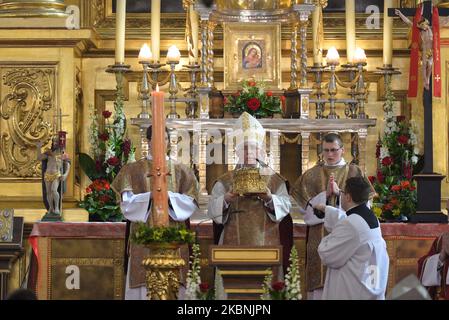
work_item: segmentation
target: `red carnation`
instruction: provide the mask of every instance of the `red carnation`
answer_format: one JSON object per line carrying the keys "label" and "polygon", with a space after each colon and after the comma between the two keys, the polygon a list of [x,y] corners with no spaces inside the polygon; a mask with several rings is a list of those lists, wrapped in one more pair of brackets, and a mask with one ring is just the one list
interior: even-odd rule
{"label": "red carnation", "polygon": [[252,87],[256,86],[256,82],[254,81],[248,81],[248,86]]}
{"label": "red carnation", "polygon": [[395,192],[399,192],[401,190],[401,186],[399,185],[393,185],[391,188],[392,191]]}
{"label": "red carnation", "polygon": [[86,193],[91,193],[92,191],[93,190],[89,187],[86,188]]}
{"label": "red carnation", "polygon": [[416,190],[416,187],[414,186],[410,186],[409,190],[410,188],[410,191],[412,191]]}
{"label": "red carnation", "polygon": [[238,91],[232,94],[234,97],[239,97],[240,95],[240,91]]}
{"label": "red carnation", "polygon": [[393,164],[393,160],[392,157],[386,157],[382,159],[382,165],[385,166],[389,166]]}
{"label": "red carnation", "polygon": [[98,136],[100,140],[105,141],[107,141],[109,138],[109,134],[106,132],[99,134],[99,136]]}
{"label": "red carnation", "polygon": [[247,107],[252,110],[255,111],[259,109],[261,104],[259,99],[255,98],[252,98],[247,101]]}
{"label": "red carnation", "polygon": [[267,90],[266,95],[269,97],[273,96],[273,92],[272,91],[268,91]]}
{"label": "red carnation", "polygon": [[103,117],[106,119],[110,118],[112,114],[113,113],[107,110],[104,110],[102,113]]}
{"label": "red carnation", "polygon": [[272,285],[273,290],[278,291],[282,291],[285,287],[285,283],[283,282],[277,282],[273,284]]}
{"label": "red carnation", "polygon": [[389,203],[387,205],[386,203],[383,207],[384,212],[385,211],[389,211],[393,209],[393,204]]}
{"label": "red carnation", "polygon": [[206,293],[209,289],[209,284],[207,282],[203,282],[199,284],[200,291],[203,293]]}
{"label": "red carnation", "polygon": [[408,138],[408,137],[404,135],[400,135],[397,139],[398,143],[401,144],[407,144],[409,139]]}
{"label": "red carnation", "polygon": [[376,178],[375,176],[369,176],[368,178],[371,184],[372,183],[373,184],[375,182]]}
{"label": "red carnation", "polygon": [[228,105],[228,101],[227,97],[224,97],[223,103],[226,105],[227,103]]}
{"label": "red carnation", "polygon": [[120,161],[118,158],[119,157],[114,157],[116,156],[109,158],[107,161],[107,163],[111,166],[115,166],[119,165]]}

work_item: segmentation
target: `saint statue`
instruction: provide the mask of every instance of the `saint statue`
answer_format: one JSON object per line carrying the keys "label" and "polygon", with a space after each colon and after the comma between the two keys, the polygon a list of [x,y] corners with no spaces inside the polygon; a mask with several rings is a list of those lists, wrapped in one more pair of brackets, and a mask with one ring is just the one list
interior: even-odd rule
{"label": "saint statue", "polygon": [[41,153],[42,143],[41,141],[36,144],[38,153],[37,160],[42,161],[43,181],[44,187],[43,192],[44,202],[47,209],[47,214],[60,221],[61,212],[62,196],[64,191],[63,184],[67,178],[70,171],[71,163],[68,156],[61,147],[58,137],[55,137],[52,141],[51,148],[47,149],[44,153]]}

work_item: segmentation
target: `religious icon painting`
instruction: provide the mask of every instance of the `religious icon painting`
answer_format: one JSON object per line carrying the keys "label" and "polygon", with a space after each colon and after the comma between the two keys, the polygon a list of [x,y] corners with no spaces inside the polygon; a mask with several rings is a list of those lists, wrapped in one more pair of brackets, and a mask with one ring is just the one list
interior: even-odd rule
{"label": "religious icon painting", "polygon": [[241,82],[249,79],[253,79],[259,81],[264,81],[270,89],[280,89],[281,85],[280,60],[280,23],[225,23],[224,26],[224,90],[238,90],[241,86]]}

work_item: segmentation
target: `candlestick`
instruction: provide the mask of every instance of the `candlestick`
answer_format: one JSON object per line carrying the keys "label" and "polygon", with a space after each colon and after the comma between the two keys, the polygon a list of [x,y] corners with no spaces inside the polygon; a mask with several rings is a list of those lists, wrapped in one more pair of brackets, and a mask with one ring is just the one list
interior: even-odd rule
{"label": "candlestick", "polygon": [[167,55],[167,63],[179,63],[180,59],[180,52],[178,48],[174,45],[173,45],[169,47]]}
{"label": "candlestick", "polygon": [[146,43],[141,47],[138,58],[140,62],[144,62],[148,63],[152,62],[153,58],[152,52],[151,51],[148,45]]}
{"label": "candlestick", "polygon": [[126,19],[126,0],[117,0],[116,13],[116,33],[115,35],[116,39],[115,56],[115,60],[116,64],[124,64],[125,56],[125,41]]}
{"label": "candlestick", "polygon": [[161,6],[161,0],[151,0],[151,45],[152,45],[154,61],[157,63],[160,62],[160,28]]}
{"label": "candlestick", "polygon": [[152,91],[152,104],[153,110],[151,147],[153,160],[152,167],[152,173],[151,186],[153,201],[153,212],[152,210],[154,226],[169,226],[168,205],[167,172],[166,157],[165,123],[164,102],[164,93],[159,91],[159,87],[156,85],[156,91]]}

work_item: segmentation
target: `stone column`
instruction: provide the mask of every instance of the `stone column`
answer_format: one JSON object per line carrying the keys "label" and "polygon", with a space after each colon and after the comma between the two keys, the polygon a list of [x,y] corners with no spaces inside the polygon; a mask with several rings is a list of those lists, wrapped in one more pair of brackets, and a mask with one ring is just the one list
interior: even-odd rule
{"label": "stone column", "polygon": [[359,166],[364,174],[366,171],[366,142],[368,131],[367,129],[362,129],[358,130],[358,139],[359,159]]}
{"label": "stone column", "polygon": [[310,132],[306,132],[302,131],[301,134],[301,174],[308,170],[309,161],[310,155]]}

